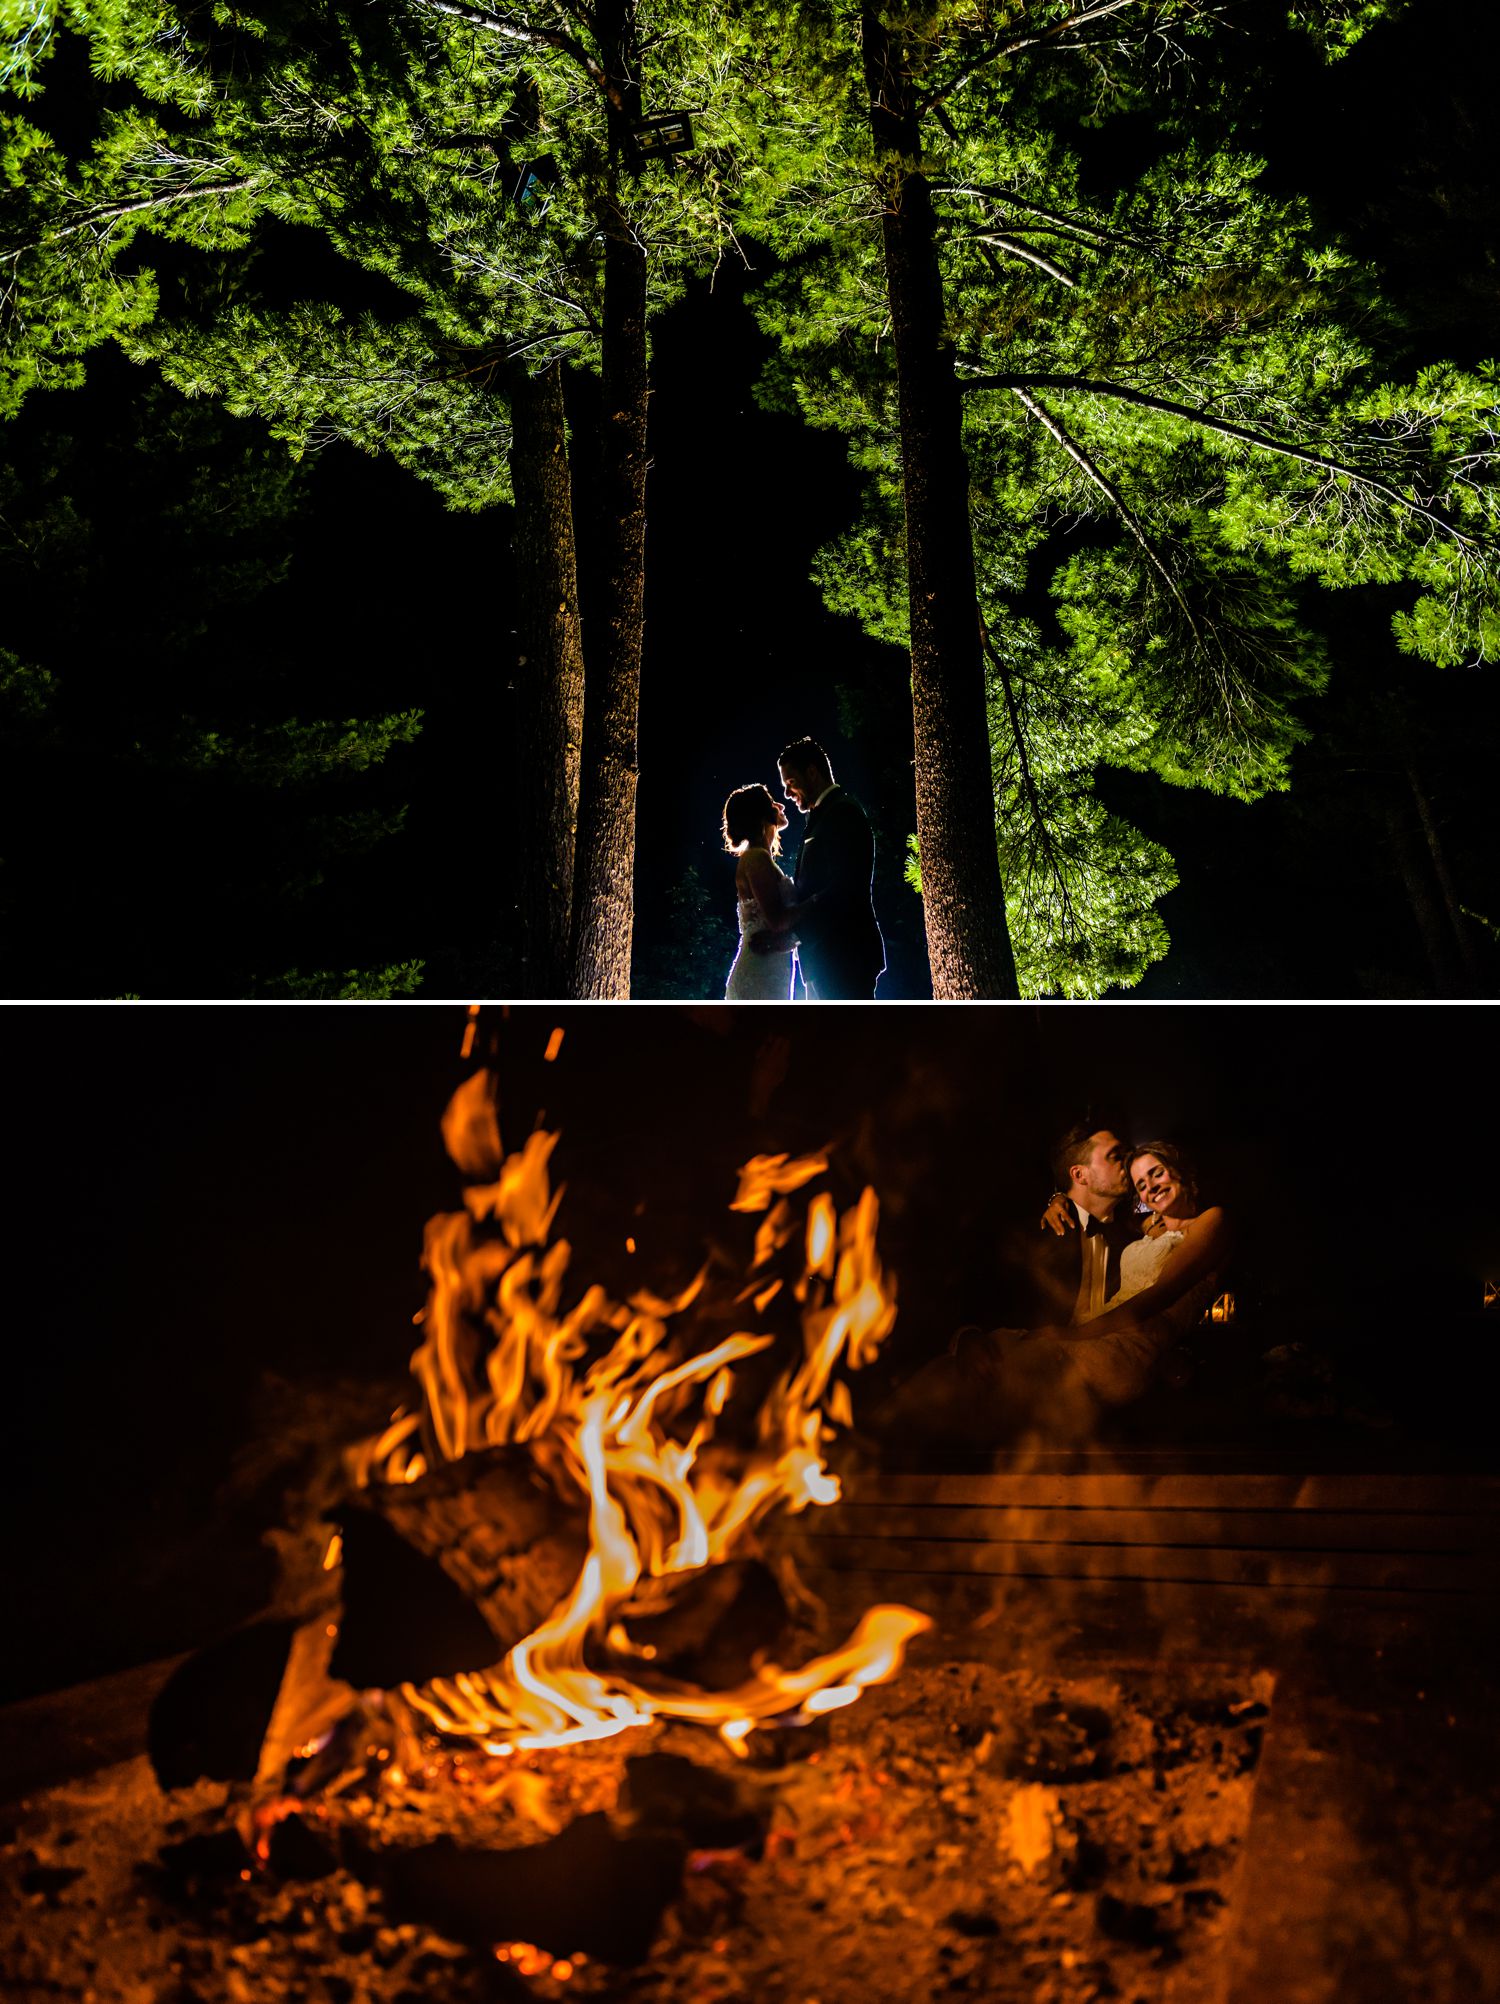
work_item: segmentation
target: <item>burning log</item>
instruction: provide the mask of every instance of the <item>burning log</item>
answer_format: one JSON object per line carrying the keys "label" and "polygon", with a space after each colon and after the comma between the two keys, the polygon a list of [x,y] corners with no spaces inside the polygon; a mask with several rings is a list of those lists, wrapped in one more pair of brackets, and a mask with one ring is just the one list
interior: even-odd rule
{"label": "burning log", "polygon": [[352,1840],[346,1843],[346,1861],[365,1882],[380,1887],[387,1911],[396,1919],[419,1921],[455,1941],[483,1950],[498,1940],[522,1938],[556,1956],[579,1953],[624,1967],[642,1962],[651,1950],[664,1911],[679,1889],[687,1853],[681,1838],[658,1832],[616,1834],[606,1814],[579,1816],[558,1838],[505,1851],[467,1849],[443,1838],[427,1845],[377,1851]]}
{"label": "burning log", "polygon": [[414,1549],[376,1512],[346,1505],[336,1516],[343,1538],[343,1614],[336,1647],[328,1665],[330,1673],[359,1688],[385,1687],[480,1668],[496,1658],[497,1640],[486,1620],[438,1561]]}
{"label": "burning log", "polygon": [[[661,1678],[713,1688],[731,1688],[752,1678],[759,1660],[783,1661],[795,1647],[800,1631],[780,1582],[763,1559],[753,1558],[726,1562],[683,1579],[647,1583],[618,1612],[633,1654],[648,1661],[634,1664],[634,1672],[647,1686]],[[811,1654],[804,1641],[800,1654]]]}
{"label": "burning log", "polygon": [[629,1757],[625,1765],[625,1786],[622,1804],[639,1828],[676,1834],[695,1850],[742,1850],[753,1860],[761,1857],[773,1807],[771,1792],[750,1782],[743,1774],[724,1774],[672,1753],[651,1753]]}
{"label": "burning log", "polygon": [[160,1787],[171,1791],[204,1779],[233,1782],[251,1780],[257,1772],[262,1747],[282,1685],[297,1626],[291,1619],[264,1620],[241,1629],[191,1656],[175,1670],[153,1702],[148,1719],[147,1750]]}
{"label": "burning log", "polygon": [[501,1447],[438,1466],[413,1483],[373,1485],[331,1514],[341,1533],[342,1618],[330,1673],[360,1688],[389,1687],[486,1668],[539,1626],[577,1578],[587,1551],[587,1514],[580,1498],[567,1503],[541,1475],[533,1457],[517,1447]]}

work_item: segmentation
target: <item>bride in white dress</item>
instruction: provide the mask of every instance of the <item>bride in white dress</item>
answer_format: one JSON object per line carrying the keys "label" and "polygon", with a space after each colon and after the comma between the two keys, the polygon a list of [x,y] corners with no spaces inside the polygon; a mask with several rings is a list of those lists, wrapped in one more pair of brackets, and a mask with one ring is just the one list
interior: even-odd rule
{"label": "bride in white dress", "polygon": [[[740,941],[726,984],[725,1000],[790,1000],[792,983],[793,915],[793,883],[778,866],[781,831],[788,825],[785,810],[762,784],[738,788],[725,803],[722,820],[725,847],[738,858],[734,876]],[[758,935],[768,935],[775,939],[771,950],[756,952],[750,943]]]}
{"label": "bride in white dress", "polygon": [[1138,1397],[1173,1343],[1198,1321],[1217,1291],[1231,1240],[1223,1207],[1201,1205],[1195,1175],[1180,1150],[1167,1141],[1136,1145],[1127,1158],[1127,1173],[1138,1199],[1150,1214],[1143,1236],[1122,1250],[1119,1286],[1098,1315],[1057,1334],[1068,1343],[1073,1362],[1098,1396],[1112,1404]]}

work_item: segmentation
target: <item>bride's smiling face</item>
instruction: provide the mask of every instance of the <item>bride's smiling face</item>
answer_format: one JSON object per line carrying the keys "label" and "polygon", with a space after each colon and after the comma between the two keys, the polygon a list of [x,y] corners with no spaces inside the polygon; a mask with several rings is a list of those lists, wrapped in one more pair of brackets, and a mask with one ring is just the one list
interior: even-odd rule
{"label": "bride's smiling face", "polygon": [[1134,1158],[1130,1166],[1131,1180],[1138,1197],[1159,1217],[1183,1214],[1183,1207],[1190,1204],[1188,1193],[1173,1171],[1155,1155],[1145,1153]]}

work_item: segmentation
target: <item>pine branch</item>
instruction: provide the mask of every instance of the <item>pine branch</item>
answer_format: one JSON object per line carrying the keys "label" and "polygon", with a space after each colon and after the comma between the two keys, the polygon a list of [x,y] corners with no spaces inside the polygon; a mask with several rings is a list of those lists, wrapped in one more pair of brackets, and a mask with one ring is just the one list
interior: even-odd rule
{"label": "pine branch", "polygon": [[999,184],[977,183],[934,177],[928,182],[933,192],[1002,202],[1010,207],[1038,217],[1058,233],[1094,246],[1122,248],[1160,259],[1163,247],[1147,239],[1109,228],[1054,209]]}
{"label": "pine branch", "polygon": [[154,195],[134,201],[106,205],[90,210],[78,220],[48,231],[33,242],[6,246],[3,254],[9,256],[61,241],[66,238],[136,214],[165,209],[201,199],[228,198],[247,191],[260,184],[265,177],[257,172],[234,182],[209,184],[181,189],[166,195]]}
{"label": "pine branch", "polygon": [[531,46],[551,48],[565,53],[581,66],[593,82],[601,88],[607,88],[607,80],[603,67],[576,38],[561,31],[521,25],[504,19],[483,8],[466,4],[461,0],[419,0],[419,4],[434,12],[453,18],[471,27]]}
{"label": "pine branch", "polygon": [[1064,269],[1033,249],[1000,232],[980,231],[966,239],[995,247],[1041,270],[1069,289],[1076,289],[1077,281]]}
{"label": "pine branch", "polygon": [[1109,500],[1124,525],[1179,606],[1190,630],[1199,639],[1197,624],[1174,578],[1149,537],[1144,525],[1119,490],[1087,452],[1063,427],[1057,418],[1026,390],[1018,387],[1012,392],[1023,406],[1050,434],[1090,481]]}
{"label": "pine branch", "polygon": [[986,622],[980,614],[979,625],[982,648],[999,681],[1009,720],[1022,792],[1029,807],[1037,845],[1045,869],[1052,879],[1067,923],[1076,939],[1084,937],[1051,832],[1030,763],[1025,728],[1015,696],[1008,667],[993,645]]}
{"label": "pine branch", "polygon": [[1002,390],[1055,389],[1097,396],[1170,415],[1220,435],[1351,481],[1359,488],[1428,523],[1463,548],[1486,552],[1492,546],[1483,539],[1472,536],[1430,506],[1376,475],[1328,455],[1220,417],[1202,408],[1185,405],[1113,382],[1076,376],[1023,374],[961,378],[962,390]]}
{"label": "pine branch", "polygon": [[1072,31],[1083,29],[1129,8],[1147,5],[1149,0],[1087,0],[1085,4],[1049,27],[1031,34],[1014,36],[990,45],[962,64],[953,77],[919,101],[917,111],[920,116],[942,104],[976,74],[990,64],[1031,48],[1054,46],[1064,41]]}

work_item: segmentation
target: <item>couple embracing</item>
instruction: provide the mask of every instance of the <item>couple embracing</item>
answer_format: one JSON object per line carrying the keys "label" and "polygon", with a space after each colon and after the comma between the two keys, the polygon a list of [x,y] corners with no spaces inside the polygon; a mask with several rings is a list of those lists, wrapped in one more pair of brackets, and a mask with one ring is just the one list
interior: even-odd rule
{"label": "couple embracing", "polygon": [[870,999],[885,964],[884,947],[870,897],[875,843],[868,819],[858,801],[835,782],[826,751],[817,741],[806,737],[785,748],[778,761],[783,794],[805,816],[805,829],[794,876],[788,877],[779,866],[780,835],[789,823],[785,810],[764,785],[741,786],[726,800],[722,822],[725,847],[737,857],[735,884],[740,939],[726,988],[725,1000],[790,1000],[798,966],[809,1001]]}
{"label": "couple embracing", "polygon": [[1220,1287],[1233,1240],[1224,1208],[1204,1200],[1191,1162],[1176,1144],[1161,1139],[1126,1146],[1111,1129],[1084,1122],[1061,1136],[1052,1154],[1057,1190],[1019,1262],[1026,1275],[1025,1326],[959,1330],[947,1352],[915,1373],[876,1424],[880,1432],[987,1443],[1036,1428],[1053,1435],[1088,1437],[1106,1410],[1135,1402],[1161,1372],[1170,1349],[1199,1321]]}

